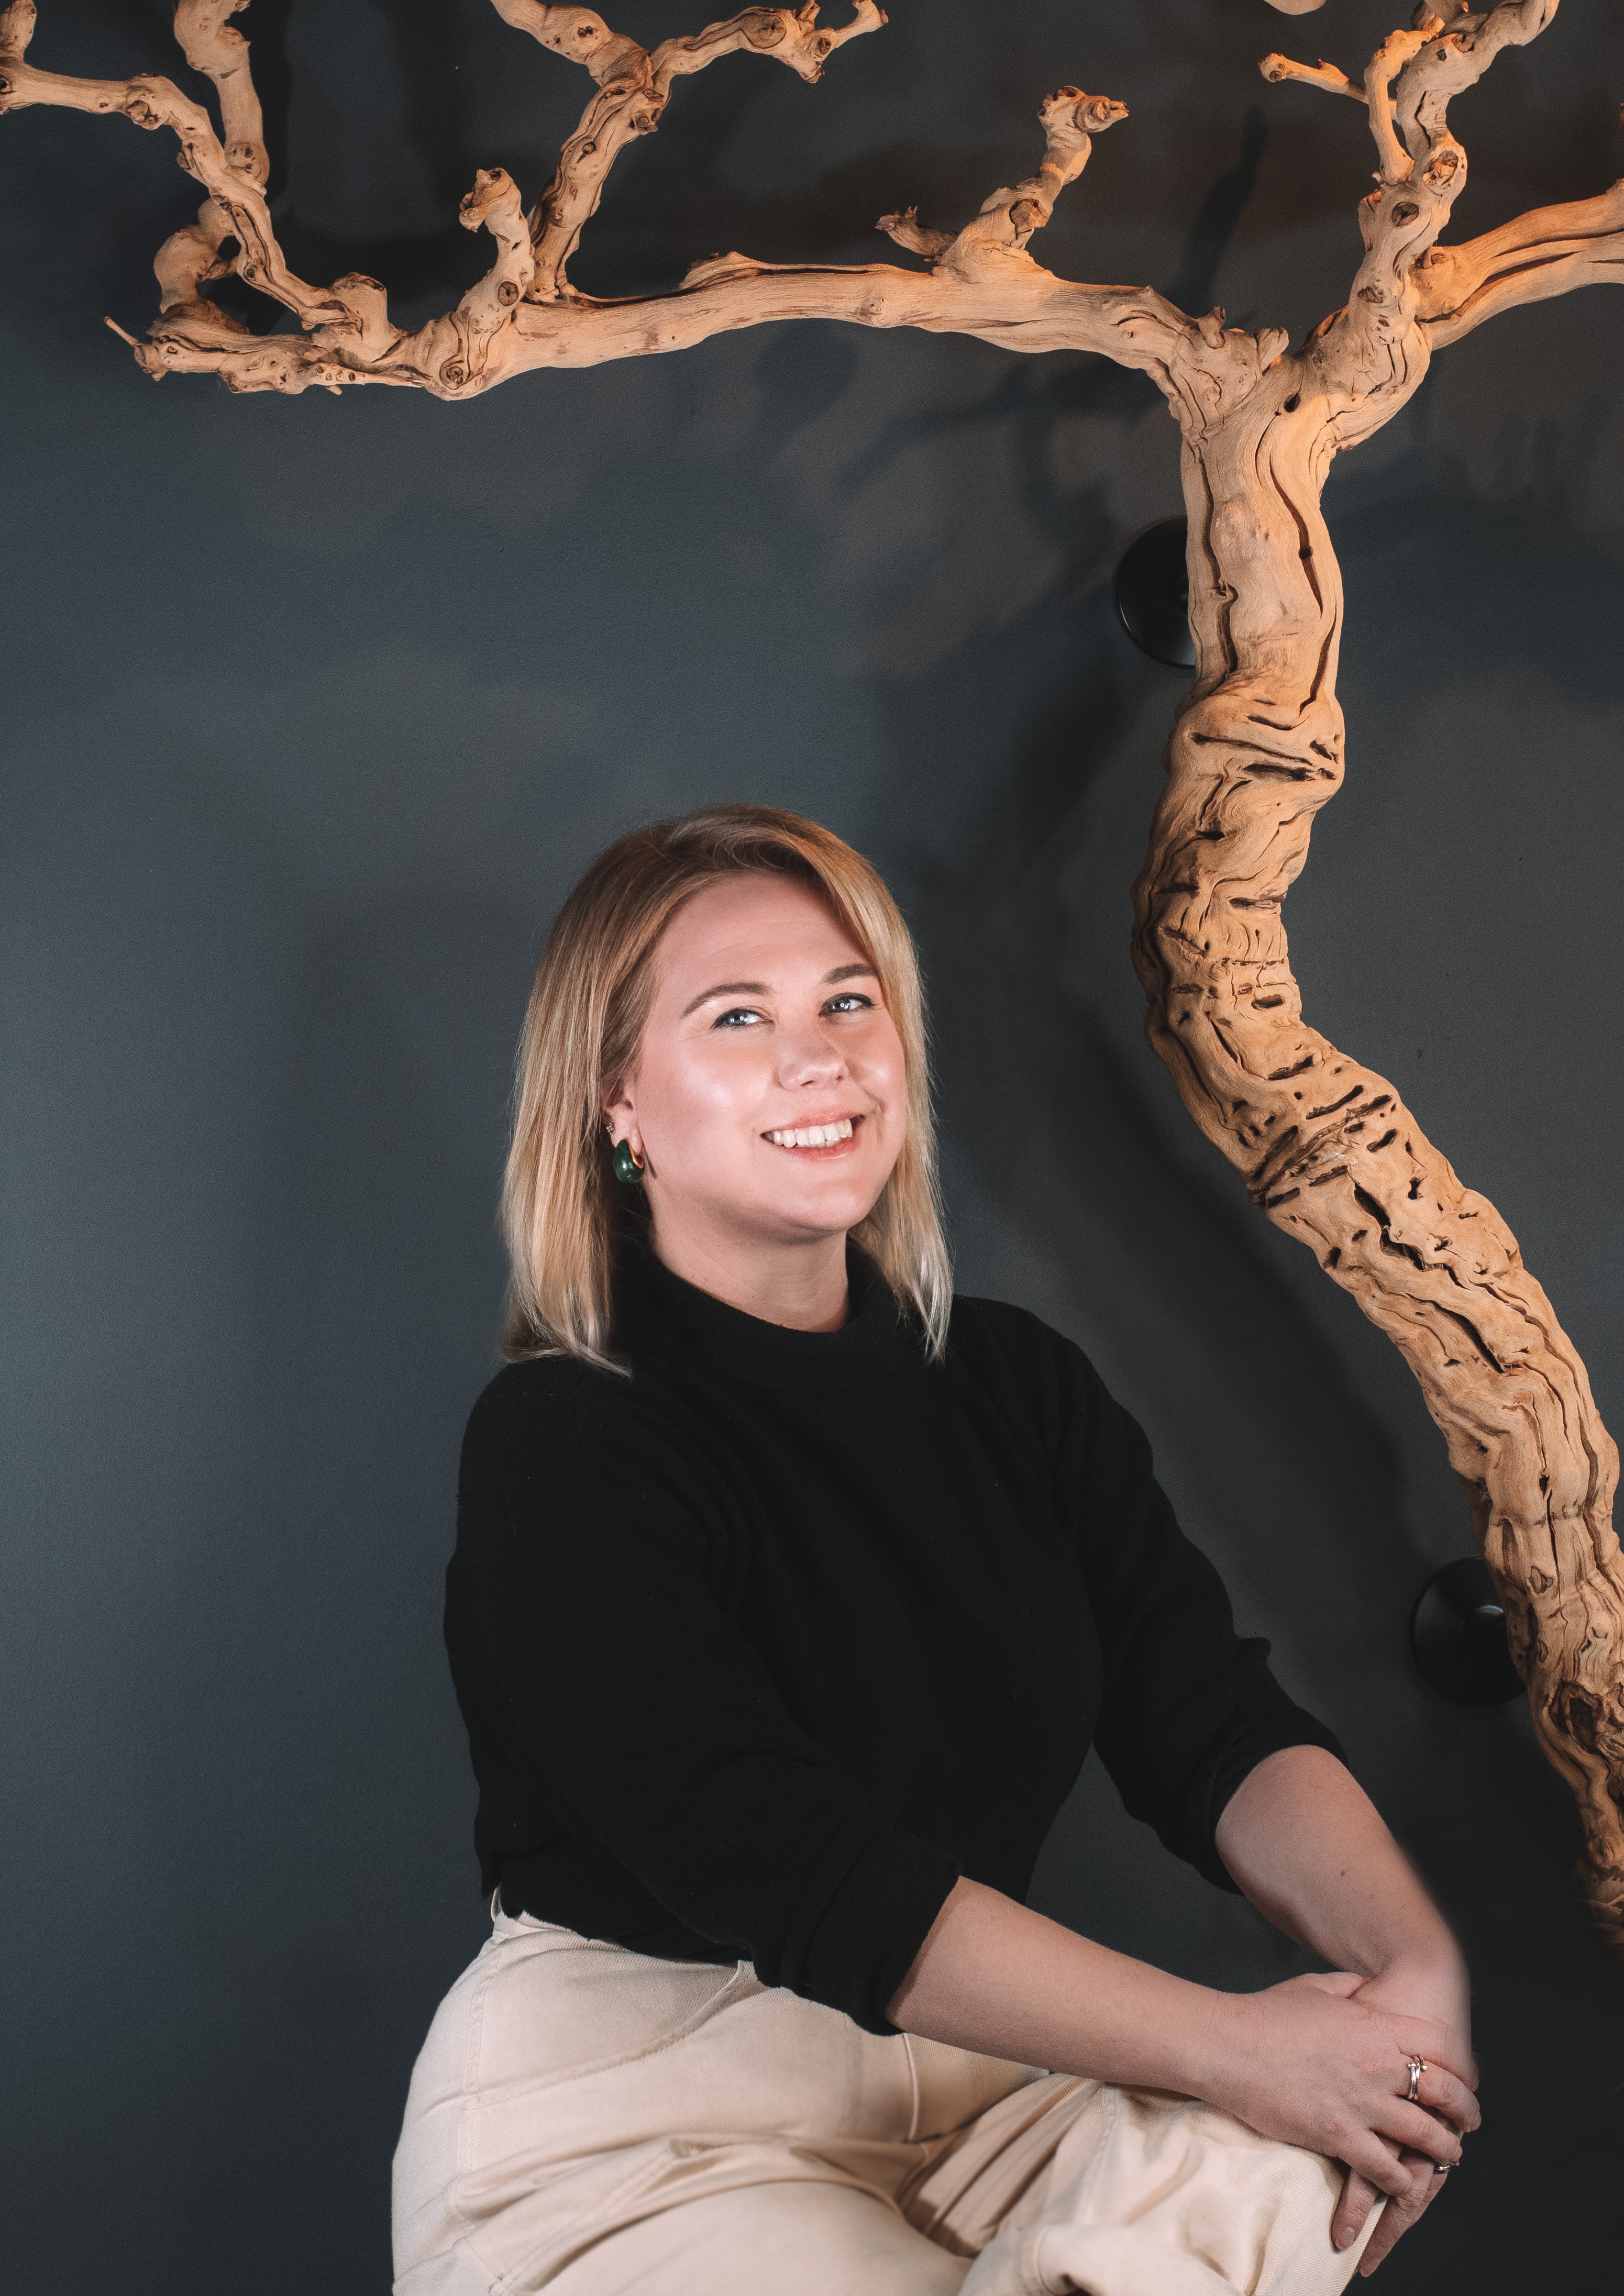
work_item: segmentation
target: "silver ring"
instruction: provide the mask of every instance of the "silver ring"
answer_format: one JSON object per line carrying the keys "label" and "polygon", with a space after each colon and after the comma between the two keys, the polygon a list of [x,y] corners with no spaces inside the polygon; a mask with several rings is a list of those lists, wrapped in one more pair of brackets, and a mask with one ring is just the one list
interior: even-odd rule
{"label": "silver ring", "polygon": [[1435,2163],[1433,2169],[1433,2174],[1438,2177],[1446,2177],[1449,2172],[1449,2164]]}
{"label": "silver ring", "polygon": [[1409,2084],[1406,2101],[1413,2104],[1419,2103],[1419,2086],[1421,2075],[1428,2069],[1427,2060],[1415,2056],[1410,2056],[1407,2061],[1409,2076]]}

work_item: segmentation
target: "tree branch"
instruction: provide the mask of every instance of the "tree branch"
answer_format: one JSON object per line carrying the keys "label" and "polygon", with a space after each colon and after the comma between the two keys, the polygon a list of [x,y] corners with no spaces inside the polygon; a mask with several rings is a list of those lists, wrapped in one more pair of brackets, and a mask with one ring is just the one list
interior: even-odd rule
{"label": "tree branch", "polygon": [[1351,79],[1341,69],[1322,59],[1313,65],[1300,63],[1273,51],[1259,61],[1259,71],[1270,82],[1297,82],[1319,87],[1323,92],[1348,95],[1365,104],[1368,101],[1364,83]]}
{"label": "tree branch", "polygon": [[1589,284],[1624,283],[1624,181],[1593,199],[1530,211],[1460,247],[1433,247],[1428,264],[1416,274],[1419,320],[1434,349],[1454,342],[1489,318],[1515,306],[1548,299]]}
{"label": "tree branch", "polygon": [[[1464,180],[1465,154],[1448,128],[1447,102],[1505,47],[1532,38],[1552,18],[1554,0],[1476,15],[1427,16],[1381,48],[1364,85],[1381,169],[1360,217],[1366,251],[1349,307],[1203,430],[1185,420],[1184,466],[1196,671],[1168,751],[1168,780],[1136,895],[1136,959],[1149,1002],[1148,1032],[1196,1122],[1238,1170],[1267,1218],[1301,1242],[1406,1356],[1470,1494],[1478,1538],[1500,1594],[1541,1748],[1577,1795],[1584,1832],[1580,1885],[1603,1931],[1624,1952],[1624,1560],[1611,1522],[1619,1463],[1578,1355],[1494,1208],[1463,1185],[1390,1082],[1339,1052],[1304,1021],[1282,912],[1307,857],[1313,820],[1343,779],[1343,723],[1334,692],[1344,599],[1320,499],[1333,454],[1393,414],[1424,373],[1434,344],[1494,306],[1543,292],[1553,272],[1598,278],[1624,256],[1624,185],[1603,201],[1524,218],[1464,250],[1439,250],[1434,242]],[[1267,74],[1351,93],[1333,67],[1270,69]]]}
{"label": "tree branch", "polygon": [[1478,81],[1504,48],[1528,44],[1547,27],[1559,0],[1503,0],[1487,14],[1472,14],[1456,0],[1424,0],[1413,26],[1384,39],[1358,84],[1329,63],[1304,67],[1275,53],[1263,58],[1259,69],[1271,81],[1295,80],[1364,100],[1377,154],[1376,189],[1362,203],[1358,218],[1366,250],[1346,307],[1323,322],[1308,348],[1317,381],[1347,401],[1335,434],[1336,446],[1347,445],[1383,422],[1415,388],[1425,371],[1434,339],[1421,321],[1434,291],[1437,243],[1467,178],[1467,153],[1448,128],[1448,105],[1455,96]]}
{"label": "tree branch", "polygon": [[1080,175],[1091,153],[1092,137],[1128,117],[1127,106],[1111,98],[1087,95],[1079,87],[1063,86],[1045,100],[1038,116],[1046,132],[1046,151],[1036,173],[1014,185],[993,192],[976,216],[956,236],[928,231],[918,226],[916,209],[881,217],[877,226],[902,245],[931,258],[935,267],[958,271],[967,276],[990,258],[1024,250],[1032,234],[1048,223],[1060,192]]}
{"label": "tree branch", "polygon": [[220,102],[226,161],[234,170],[262,186],[268,180],[269,162],[264,142],[262,116],[250,67],[248,42],[226,20],[249,5],[249,0],[177,0],[175,33],[190,65],[213,80]]}
{"label": "tree branch", "polygon": [[[1094,136],[1126,115],[1120,103],[1062,88],[1041,106],[1045,153],[1032,176],[995,193],[957,236],[927,232],[908,217],[886,217],[882,227],[932,263],[929,274],[883,265],[843,267],[776,266],[734,253],[693,266],[676,294],[601,302],[545,276],[579,228],[522,217],[518,189],[502,170],[482,171],[460,211],[465,227],[490,229],[498,247],[494,267],[454,310],[408,334],[390,326],[383,287],[353,273],[323,291],[293,278],[282,258],[259,184],[230,164],[204,113],[166,81],[89,82],[37,71],[22,60],[34,14],[32,0],[17,0],[0,18],[0,110],[51,102],[174,129],[184,163],[210,194],[194,224],[172,235],[158,257],[162,312],[135,353],[146,372],[216,373],[238,391],[378,383],[463,398],[532,369],[574,367],[683,348],[721,332],[797,317],[965,333],[1021,351],[1090,350],[1147,373],[1188,422],[1205,422],[1245,395],[1287,346],[1284,332],[1226,329],[1221,310],[1195,321],[1150,289],[1059,280],[1034,261],[1025,244],[1087,163]],[[593,12],[542,6],[537,0],[494,0],[505,19],[591,70],[601,89],[586,118],[610,119],[614,149],[641,131],[630,102],[662,102],[672,78],[742,46],[777,54],[811,80],[833,46],[885,20],[868,0],[838,32],[818,31],[816,8],[751,11],[652,53],[614,36]],[[242,106],[250,94],[245,43],[225,30],[226,0],[179,0],[194,54],[230,75]],[[233,270],[299,316],[306,334],[254,335],[202,295],[205,283]],[[595,201],[611,156],[581,152],[560,164],[577,215]],[[219,251],[234,235],[235,258]]]}
{"label": "tree branch", "polygon": [[617,37],[593,11],[542,4],[542,0],[492,0],[504,20],[586,67],[600,87],[575,133],[563,145],[554,178],[529,218],[537,260],[529,299],[544,303],[573,294],[565,272],[586,222],[596,210],[613,162],[628,144],[656,130],[675,78],[697,72],[724,55],[747,48],[783,62],[808,83],[818,80],[828,55],[847,41],[882,28],[888,19],[874,0],[855,0],[852,19],[838,29],[818,28],[818,0],[795,10],[754,7],[693,36],[665,41],[651,53],[629,38]]}
{"label": "tree branch", "polygon": [[[193,292],[209,267],[201,259],[204,242],[212,250],[229,232],[240,243],[229,268],[296,314],[308,327],[344,319],[344,308],[329,292],[311,287],[287,268],[256,170],[264,147],[252,138],[237,140],[243,165],[234,165],[205,111],[164,78],[143,75],[124,82],[86,80],[38,70],[25,61],[37,15],[32,0],[15,0],[0,19],[0,111],[48,103],[105,116],[116,111],[144,129],[169,128],[178,139],[180,165],[201,184],[209,197],[195,233],[176,234],[160,253],[160,282],[166,294]],[[209,67],[229,81],[247,82],[247,43],[223,29],[224,0],[180,0],[176,14]],[[242,85],[233,86],[233,119],[240,125],[248,118],[251,87],[245,100]],[[242,333],[238,324],[214,311],[213,321],[223,332]]]}

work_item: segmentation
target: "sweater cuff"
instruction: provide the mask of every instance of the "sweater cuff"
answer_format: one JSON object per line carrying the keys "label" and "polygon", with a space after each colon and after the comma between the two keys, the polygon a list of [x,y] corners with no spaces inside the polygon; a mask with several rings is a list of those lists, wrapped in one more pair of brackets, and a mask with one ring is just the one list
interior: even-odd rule
{"label": "sweater cuff", "polygon": [[848,1835],[844,1868],[823,1898],[815,1924],[795,1949],[784,1951],[782,1967],[770,1980],[848,2014],[865,2031],[889,2038],[898,2032],[885,2012],[962,1871],[949,1854],[901,1828],[883,1828],[854,1843]]}
{"label": "sweater cuff", "polygon": [[1239,1887],[1218,1855],[1216,1844],[1216,1828],[1230,1799],[1247,1775],[1269,1755],[1294,1745],[1321,1746],[1345,1764],[1346,1757],[1341,1742],[1328,1727],[1305,1710],[1290,1705],[1253,1721],[1226,1750],[1213,1774],[1208,1805],[1203,1852],[1191,1860],[1215,1885],[1233,1894],[1240,1894]]}

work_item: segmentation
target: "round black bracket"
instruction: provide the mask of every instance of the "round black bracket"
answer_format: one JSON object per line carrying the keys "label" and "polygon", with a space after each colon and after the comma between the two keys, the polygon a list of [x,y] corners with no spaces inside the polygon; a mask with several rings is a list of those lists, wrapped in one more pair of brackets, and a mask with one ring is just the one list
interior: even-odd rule
{"label": "round black bracket", "polygon": [[1118,565],[1111,593],[1117,613],[1128,635],[1142,651],[1168,666],[1189,669],[1194,666],[1194,647],[1188,619],[1188,586],[1186,556],[1187,521],[1183,516],[1163,520],[1145,529],[1130,545]]}
{"label": "round black bracket", "polygon": [[1410,1620],[1409,1644],[1417,1669],[1430,1687],[1456,1704],[1482,1708],[1506,1702],[1522,1694],[1522,1685],[1509,1653],[1503,1608],[1486,1564],[1475,1557],[1443,1565],[1423,1587]]}

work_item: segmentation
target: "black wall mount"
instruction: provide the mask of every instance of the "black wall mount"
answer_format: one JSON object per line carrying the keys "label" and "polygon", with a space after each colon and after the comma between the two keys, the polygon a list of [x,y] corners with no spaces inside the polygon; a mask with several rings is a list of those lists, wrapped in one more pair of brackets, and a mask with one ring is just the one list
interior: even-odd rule
{"label": "black wall mount", "polygon": [[1522,1693],[1522,1685],[1508,1651],[1504,1611],[1487,1566],[1475,1556],[1445,1565],[1427,1582],[1415,1603],[1409,1626],[1409,1644],[1417,1669],[1430,1687],[1456,1704],[1476,1708],[1506,1703]]}
{"label": "black wall mount", "polygon": [[1190,668],[1194,666],[1194,648],[1188,620],[1188,588],[1186,558],[1187,521],[1182,516],[1157,521],[1139,534],[1123,554],[1113,578],[1112,594],[1117,614],[1132,642],[1153,659],[1170,667]]}

